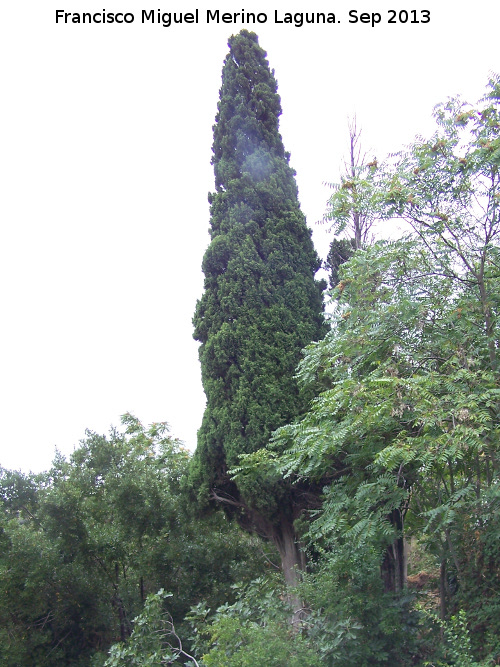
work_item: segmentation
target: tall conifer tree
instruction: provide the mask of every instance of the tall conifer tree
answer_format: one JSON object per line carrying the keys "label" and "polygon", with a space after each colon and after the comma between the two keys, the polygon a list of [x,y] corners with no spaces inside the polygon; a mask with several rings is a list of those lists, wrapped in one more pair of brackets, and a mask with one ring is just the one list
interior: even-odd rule
{"label": "tall conifer tree", "polygon": [[273,540],[281,553],[286,580],[294,582],[294,567],[302,563],[292,524],[300,509],[295,490],[281,479],[262,476],[258,481],[234,483],[227,472],[239,464],[239,455],[265,447],[273,430],[291,421],[305,409],[307,399],[299,391],[294,375],[303,347],[325,334],[322,300],[323,285],[313,279],[320,263],[299,205],[295,174],[289,163],[278,128],[281,105],[276,81],[255,34],[244,30],[229,39],[230,50],[224,62],[218,110],[214,127],[213,159],[216,191],[208,196],[211,207],[211,241],[203,260],[205,291],[196,308],[194,338],[199,341],[203,384],[207,402],[192,468],[192,478],[201,496],[223,504],[226,510],[235,514],[241,525],[250,530],[255,530]]}

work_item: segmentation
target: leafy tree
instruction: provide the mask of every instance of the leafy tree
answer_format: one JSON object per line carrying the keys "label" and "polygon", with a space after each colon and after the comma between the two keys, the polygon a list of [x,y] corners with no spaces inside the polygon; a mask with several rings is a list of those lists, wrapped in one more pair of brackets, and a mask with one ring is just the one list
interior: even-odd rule
{"label": "leafy tree", "polygon": [[280,551],[285,576],[289,582],[296,582],[295,569],[303,564],[293,525],[303,506],[299,494],[275,474],[260,477],[257,481],[235,483],[227,472],[239,464],[239,456],[265,447],[274,429],[291,420],[306,408],[308,395],[300,392],[293,375],[302,350],[311,340],[320,338],[325,332],[322,310],[322,284],[314,281],[314,274],[321,264],[312,246],[311,235],[299,206],[294,174],[277,127],[281,109],[276,81],[255,34],[244,30],[229,40],[230,51],[224,62],[218,110],[214,127],[213,159],[216,191],[209,196],[211,207],[211,241],[203,260],[205,291],[197,306],[194,318],[196,340],[200,341],[202,376],[207,402],[191,472],[192,483],[204,500],[221,503],[244,527],[272,539]]}
{"label": "leafy tree", "polygon": [[[2,585],[0,589],[0,662],[7,667],[20,667],[26,665],[88,665],[90,643],[96,648],[100,645],[103,624],[109,619],[102,611],[106,606],[95,603],[102,600],[100,579],[77,563],[67,560],[61,552],[60,545],[44,528],[39,509],[43,503],[44,490],[49,481],[47,475],[25,477],[18,473],[6,472],[2,481],[12,482],[16,476],[19,483],[8,485],[8,493],[4,493],[4,504],[1,521],[3,537],[0,554],[0,570],[2,574]],[[32,502],[28,505],[25,492],[28,479]]]}
{"label": "leafy tree", "polygon": [[135,417],[124,415],[125,434],[113,428],[108,436],[88,432],[68,462],[59,456],[49,472],[39,476],[27,476],[4,470],[0,478],[2,502],[0,517],[0,639],[0,663],[7,667],[76,665],[102,664],[110,644],[120,641],[125,645],[135,629],[133,619],[140,615],[148,595],[167,585],[172,594],[169,609],[181,634],[183,618],[191,606],[203,600],[215,607],[235,597],[230,585],[259,575],[265,569],[264,558],[256,558],[255,540],[243,535],[220,514],[202,522],[195,520],[182,486],[190,455],[169,434],[165,424],[157,424],[145,429]]}
{"label": "leafy tree", "polygon": [[493,77],[486,95],[476,108],[454,99],[436,108],[437,131],[430,140],[419,139],[384,168],[372,193],[385,217],[402,217],[413,231],[397,242],[380,242],[357,254],[340,269],[334,327],[321,342],[309,347],[298,374],[303,383],[320,382],[325,386],[304,418],[275,432],[274,442],[279,451],[287,448],[280,460],[281,469],[296,477],[319,478],[329,473],[333,482],[311,532],[319,539],[329,535],[339,547],[363,548],[365,544],[380,550],[383,576],[397,588],[404,582],[404,563],[401,551],[391,564],[388,554],[406,530],[422,532],[441,561],[441,597],[451,600],[450,576],[456,580],[455,605],[460,600],[477,619],[477,650],[497,650],[490,627],[498,625],[498,584],[478,587],[475,572],[482,571],[486,560],[492,578],[498,577],[498,550],[492,549],[492,536],[498,534],[493,508],[497,506],[499,464],[498,427],[500,388],[498,370],[499,249],[500,168],[500,81]]}

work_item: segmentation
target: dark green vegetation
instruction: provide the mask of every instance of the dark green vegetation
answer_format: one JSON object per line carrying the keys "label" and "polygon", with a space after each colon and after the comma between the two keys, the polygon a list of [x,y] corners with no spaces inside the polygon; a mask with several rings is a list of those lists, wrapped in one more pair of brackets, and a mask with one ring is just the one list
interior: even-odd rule
{"label": "dark green vegetation", "polygon": [[230,585],[258,576],[265,568],[262,546],[238,533],[221,515],[202,522],[195,519],[181,488],[181,481],[186,475],[189,456],[168,434],[165,425],[159,424],[145,430],[136,419],[128,415],[124,419],[127,433],[112,432],[107,438],[90,432],[68,462],[59,457],[49,473],[33,476],[3,470],[0,480],[1,499],[0,548],[0,663],[6,667],[103,664],[111,643],[129,638],[133,626],[132,621],[142,609],[147,596],[165,586],[173,595],[169,607],[182,628],[182,620],[192,605],[204,600],[215,607],[234,597]]}
{"label": "dark green vegetation", "polygon": [[311,391],[301,392],[294,375],[303,347],[327,333],[323,317],[322,284],[315,281],[314,276],[320,265],[298,202],[296,182],[277,127],[281,107],[275,79],[255,34],[243,31],[229,40],[230,51],[224,63],[218,110],[214,127],[213,159],[216,192],[209,196],[211,207],[211,242],[204,256],[205,291],[197,306],[194,318],[195,338],[201,342],[200,355],[203,382],[207,403],[192,467],[192,480],[203,502],[218,502],[247,529],[256,531],[272,540],[279,550],[287,580],[296,581],[296,568],[301,568],[302,558],[297,549],[293,522],[299,516],[304,503],[302,493],[273,473],[235,483],[228,471],[238,465],[240,455],[252,453],[265,446],[274,430],[292,420],[306,409]]}
{"label": "dark green vegetation", "polygon": [[[500,306],[500,78],[491,78],[484,98],[474,108],[456,99],[436,108],[437,130],[429,140],[420,139],[386,163],[357,159],[353,146],[344,178],[333,190],[326,215],[336,235],[328,261],[332,274],[333,313],[328,330],[321,333],[320,302],[312,276],[317,263],[297,202],[294,180],[276,130],[279,107],[276,85],[254,35],[245,32],[233,39],[225,67],[214,145],[217,192],[212,197],[212,241],[204,261],[206,288],[195,317],[208,403],[197,453],[192,457],[158,424],[146,429],[131,415],[124,416],[125,433],[114,431],[107,437],[89,433],[68,462],[58,456],[49,472],[35,476],[3,470],[0,477],[0,664],[10,667],[195,665],[201,667],[253,667],[492,666],[500,663],[500,468],[499,437],[500,387],[498,314]],[[407,232],[397,239],[369,243],[366,233],[373,221],[403,220]],[[286,531],[299,565],[307,564],[299,580],[288,569],[278,531]],[[218,502],[227,512],[206,512]],[[301,363],[299,346],[307,346]]]}

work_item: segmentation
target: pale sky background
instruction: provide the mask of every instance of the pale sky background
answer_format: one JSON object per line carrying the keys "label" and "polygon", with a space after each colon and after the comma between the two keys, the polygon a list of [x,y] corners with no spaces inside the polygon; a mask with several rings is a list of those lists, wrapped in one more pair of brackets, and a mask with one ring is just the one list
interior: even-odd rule
{"label": "pale sky background", "polygon": [[[347,121],[355,112],[367,152],[380,158],[433,129],[432,106],[458,93],[473,103],[483,94],[489,71],[500,71],[500,2],[496,0],[418,2],[350,1],[308,3],[308,12],[334,11],[340,24],[295,26],[274,23],[274,11],[306,12],[306,4],[295,2],[210,4],[206,2],[155,4],[115,0],[109,3],[84,0],[4,2],[0,11],[1,103],[0,202],[0,355],[0,466],[38,471],[49,468],[56,447],[68,456],[88,429],[104,433],[128,410],[144,422],[169,421],[172,433],[193,450],[204,407],[196,342],[192,338],[192,315],[203,286],[201,260],[208,241],[209,212],[206,194],[214,188],[211,158],[212,131],[228,37],[244,27],[255,30],[277,76],[283,109],[281,133],[297,174],[300,199],[320,255],[325,258],[331,237],[314,222],[322,217],[329,192],[322,182],[337,180],[347,149]],[[133,25],[55,25],[55,11],[102,11],[131,11],[137,17]],[[200,11],[200,24],[164,26],[140,23],[141,9],[168,11]],[[207,10],[267,12],[267,24],[206,25]],[[390,10],[430,9],[430,24],[387,24]],[[348,24],[350,9],[382,13],[380,25]]]}

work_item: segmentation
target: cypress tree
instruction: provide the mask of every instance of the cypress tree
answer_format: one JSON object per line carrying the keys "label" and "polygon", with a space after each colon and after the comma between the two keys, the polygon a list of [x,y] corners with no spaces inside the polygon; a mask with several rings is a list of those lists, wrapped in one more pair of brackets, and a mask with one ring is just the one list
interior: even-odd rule
{"label": "cypress tree", "polygon": [[334,238],[331,243],[328,255],[324,265],[325,269],[330,272],[329,278],[329,282],[331,289],[335,288],[339,282],[339,272],[340,266],[349,260],[356,250],[356,243],[355,239],[340,239]]}
{"label": "cypress tree", "polygon": [[296,491],[279,477],[264,476],[253,482],[233,482],[227,472],[239,464],[239,454],[253,452],[266,446],[273,430],[291,421],[306,408],[308,397],[301,395],[294,376],[303,347],[325,334],[322,299],[323,283],[315,281],[314,276],[320,265],[299,202],[294,170],[290,167],[279,130],[281,104],[276,81],[255,34],[244,30],[229,39],[230,50],[224,62],[218,110],[215,123],[212,162],[215,174],[215,192],[209,195],[211,241],[203,259],[204,291],[194,314],[195,338],[201,343],[199,354],[207,403],[192,465],[191,478],[200,496],[222,504],[247,530],[255,530],[274,541],[280,552],[286,579],[292,583],[295,579],[295,566],[302,564],[292,523],[300,511]]}

